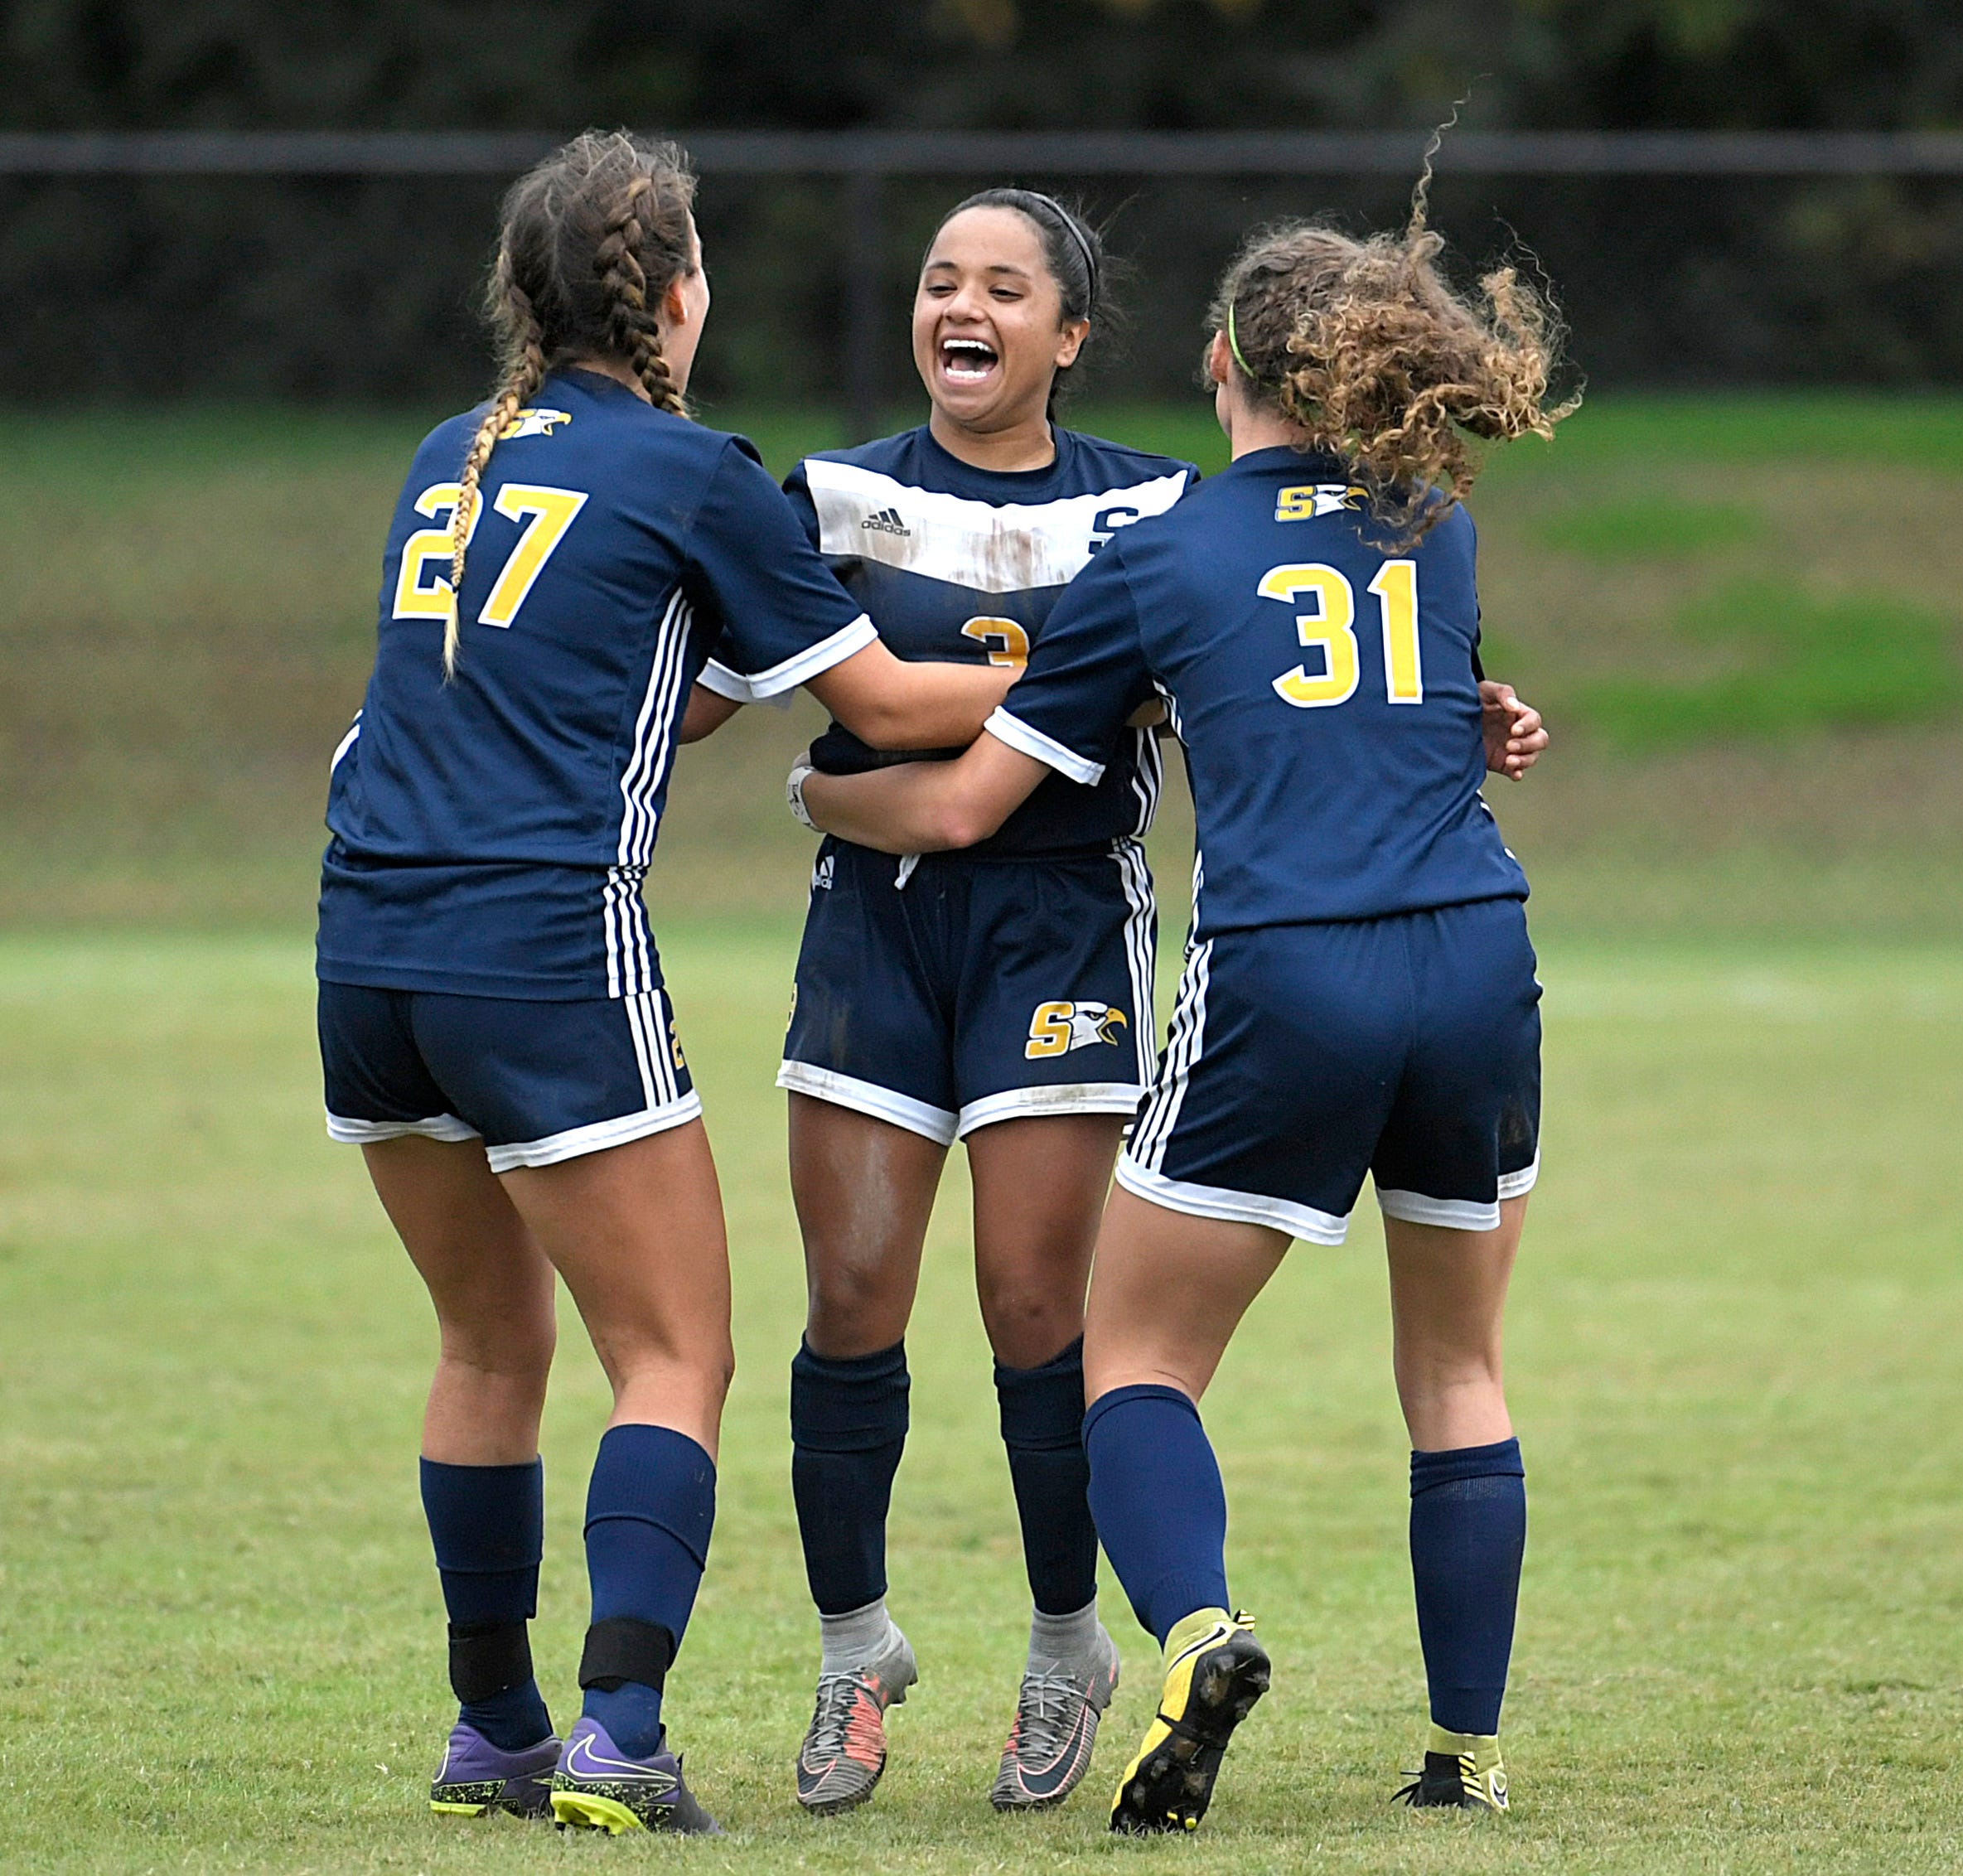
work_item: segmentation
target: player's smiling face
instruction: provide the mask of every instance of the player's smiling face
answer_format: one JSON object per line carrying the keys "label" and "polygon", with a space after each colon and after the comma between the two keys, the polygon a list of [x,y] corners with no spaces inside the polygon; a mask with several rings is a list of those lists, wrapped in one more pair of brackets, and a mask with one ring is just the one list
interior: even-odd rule
{"label": "player's smiling face", "polygon": [[955,215],[940,230],[923,266],[914,307],[913,346],[916,367],[938,413],[961,428],[985,433],[1041,419],[1056,370],[1074,360],[1088,330],[1086,322],[1063,320],[1060,291],[1047,265],[1042,236],[1028,218],[1013,209],[983,205]]}

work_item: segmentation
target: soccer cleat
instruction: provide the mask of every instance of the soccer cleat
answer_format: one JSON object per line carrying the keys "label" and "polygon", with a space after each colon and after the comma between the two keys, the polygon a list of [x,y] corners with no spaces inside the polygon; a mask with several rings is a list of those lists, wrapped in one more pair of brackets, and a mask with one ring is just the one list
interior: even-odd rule
{"label": "soccer cleat", "polygon": [[479,1816],[495,1810],[527,1818],[544,1818],[549,1811],[548,1782],[560,1754],[562,1743],[552,1735],[519,1752],[507,1752],[496,1746],[473,1726],[459,1719],[448,1737],[442,1764],[430,1787],[429,1807],[435,1814]]}
{"label": "soccer cleat", "polygon": [[1216,1608],[1198,1611],[1177,1623],[1167,1640],[1165,1676],[1158,1710],[1140,1747],[1122,1776],[1112,1802],[1110,1826],[1115,1833],[1140,1835],[1194,1830],[1206,1812],[1226,1748],[1235,1729],[1269,1686],[1270,1661],[1251,1632],[1251,1617]]}
{"label": "soccer cleat", "polygon": [[550,1810],[559,1827],[597,1829],[615,1835],[641,1830],[676,1835],[721,1835],[720,1827],[684,1786],[681,1759],[663,1746],[650,1757],[634,1758],[620,1749],[598,1721],[583,1717],[568,1738],[550,1782]]}
{"label": "soccer cleat", "polygon": [[893,1643],[868,1666],[849,1671],[820,1675],[814,1712],[795,1767],[798,1802],[814,1815],[830,1816],[853,1808],[868,1800],[882,1773],[887,1753],[882,1718],[888,1706],[903,1704],[907,1689],[919,1679],[914,1654],[903,1635],[895,1627]]}
{"label": "soccer cleat", "polygon": [[1422,1770],[1412,1775],[1414,1782],[1393,1795],[1413,1808],[1457,1808],[1475,1811],[1504,1812],[1508,1809],[1506,1777],[1497,1737],[1452,1733],[1433,1724]]}
{"label": "soccer cleat", "polygon": [[1040,1810],[1059,1804],[1075,1789],[1089,1767],[1101,1714],[1112,1698],[1119,1678],[1119,1658],[1114,1643],[1100,1624],[1095,1655],[1087,1671],[1072,1674],[1056,1663],[1058,1671],[1026,1675],[1021,1686],[1017,1714],[1002,1754],[989,1801],[999,1811]]}

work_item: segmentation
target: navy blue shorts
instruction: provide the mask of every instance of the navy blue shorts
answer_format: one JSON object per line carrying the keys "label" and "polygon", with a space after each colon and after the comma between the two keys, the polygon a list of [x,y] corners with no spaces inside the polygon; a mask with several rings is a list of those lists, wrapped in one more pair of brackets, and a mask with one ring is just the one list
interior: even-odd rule
{"label": "navy blue shorts", "polygon": [[1387,1217],[1476,1231],[1496,1227],[1499,1201],[1529,1192],[1538,1172],[1540,994],[1521,902],[1496,899],[1371,920],[1292,925],[1224,933],[1191,950],[1154,1089],[1117,1168],[1119,1182],[1142,1197],[1197,1216],[1269,1226],[1314,1243],[1340,1244],[1367,1171]]}
{"label": "navy blue shorts", "polygon": [[828,838],[815,866],[779,1085],[878,1117],[944,1143],[996,1121],[1038,1114],[1134,1112],[1151,1079],[1154,1025],[1152,992],[1156,921],[1149,873],[1138,843],[1121,840],[1109,852],[1068,858],[974,859],[957,854],[926,854],[907,873],[895,858]]}
{"label": "navy blue shorts", "polygon": [[451,1142],[481,1139],[493,1172],[552,1164],[638,1139],[689,1121],[701,1112],[662,988],[623,998],[565,1002],[527,1001],[320,983],[318,1018],[329,1136],[345,1143],[370,1143],[413,1134]]}

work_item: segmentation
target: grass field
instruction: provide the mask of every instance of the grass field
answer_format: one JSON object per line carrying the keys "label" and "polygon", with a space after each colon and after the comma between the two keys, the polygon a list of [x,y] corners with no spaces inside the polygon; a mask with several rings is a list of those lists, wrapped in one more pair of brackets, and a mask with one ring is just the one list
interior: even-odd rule
{"label": "grass field", "polygon": [[[1555,755],[1495,805],[1531,874],[1549,1004],[1547,1155],[1511,1318],[1511,1390],[1530,1467],[1533,1536],[1507,1731],[1516,1810],[1496,1830],[1403,1814],[1385,1801],[1420,1739],[1421,1689],[1404,1550],[1404,1443],[1390,1389],[1381,1261],[1367,1202],[1348,1248],[1297,1250],[1232,1351],[1206,1406],[1234,1496],[1233,1579],[1276,1656],[1276,1689],[1232,1753],[1218,1811],[1191,1842],[1115,1845],[1100,1831],[1102,1801],[1148,1710],[1152,1651],[1105,1587],[1128,1671],[1088,1788],[1060,1814],[1004,1823],[984,1801],[1020,1662],[1027,1603],[969,1274],[961,1175],[950,1172],[912,1334],[915,1427],[893,1521],[894,1608],[921,1649],[924,1683],[893,1722],[894,1765],[867,1812],[814,1825],[788,1795],[815,1655],[788,1494],[786,1393],[803,1295],[772,1077],[810,844],[778,807],[784,762],[810,718],[752,710],[683,762],[650,892],[732,1216],[739,1372],[724,1439],[719,1535],[670,1711],[702,1790],[735,1834],[725,1845],[601,1844],[505,1825],[439,1828],[420,1803],[446,1716],[438,1597],[415,1500],[413,1442],[433,1340],[425,1304],[350,1154],[322,1138],[307,946],[326,756],[359,697],[372,641],[375,539],[420,420],[288,412],[71,413],[20,426],[0,480],[0,1871],[506,1871],[636,1867],[945,1872],[1129,1865],[1243,1872],[1950,1872],[1963,1866],[1963,1159],[1962,399],[1824,397],[1594,403],[1550,451],[1503,457],[1477,496],[1491,662],[1550,709]],[[584,1612],[578,1519],[604,1391],[570,1316],[545,1437],[550,1521],[538,1655],[563,1721]],[[1091,413],[1085,426],[1218,462],[1198,410]],[[777,465],[825,438],[823,420],[784,412],[749,426]],[[1172,936],[1181,913],[1182,818],[1175,805],[1154,844]]]}
{"label": "grass field", "polygon": [[[321,1138],[304,945],[287,936],[129,934],[0,940],[0,1465],[3,1465],[0,1867],[39,1870],[495,1871],[650,1865],[775,1871],[1113,1868],[1112,1859],[1211,1871],[1953,1871],[1963,1854],[1956,1741],[1963,1726],[1963,1306],[1956,1064],[1963,1058],[1963,947],[1549,946],[1549,1153],[1512,1313],[1513,1394],[1531,1470],[1533,1536],[1508,1729],[1516,1808],[1497,1829],[1405,1815],[1385,1801],[1416,1742],[1422,1699],[1402,1545],[1404,1447],[1387,1382],[1383,1284],[1367,1204],[1350,1247],[1295,1252],[1231,1354],[1207,1405],[1234,1496],[1233,1579],[1276,1656],[1276,1689],[1231,1756],[1219,1807],[1197,1840],[1150,1849],[1112,1845],[1100,1830],[1105,1786],[1148,1710],[1150,1646],[1114,1612],[1128,1671],[1089,1789],[1059,1814],[998,1821],[984,1797],[1020,1659],[1024,1599],[955,1179],[939,1216],[914,1336],[915,1427],[893,1521],[894,1606],[921,1649],[924,1683],[895,1721],[893,1769],[868,1811],[815,1825],[788,1796],[814,1660],[786,1477],[785,1393],[802,1298],[771,1076],[794,931],[779,921],[670,926],[670,969],[719,1153],[733,1227],[740,1370],[726,1434],[717,1548],[670,1706],[679,1740],[734,1835],[718,1845],[563,1840],[513,1825],[438,1823],[419,1802],[445,1717],[436,1591],[415,1502],[412,1454],[431,1327],[352,1156]],[[583,1617],[577,1513],[604,1401],[571,1323],[546,1434],[550,1523],[538,1653],[563,1715]]]}

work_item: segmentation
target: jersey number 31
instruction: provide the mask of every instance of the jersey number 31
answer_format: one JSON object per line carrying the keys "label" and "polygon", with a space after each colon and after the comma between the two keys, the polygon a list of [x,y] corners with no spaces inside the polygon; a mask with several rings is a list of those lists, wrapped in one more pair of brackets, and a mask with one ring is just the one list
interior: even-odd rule
{"label": "jersey number 31", "polygon": [[[495,580],[477,622],[508,629],[542,570],[588,497],[584,492],[543,486],[507,483],[500,488],[492,505],[500,515],[524,525],[522,533]],[[415,510],[433,520],[442,515],[445,525],[413,532],[404,544],[394,597],[394,619],[446,619],[451,592],[447,574],[453,554],[449,527],[461,491],[457,482],[433,484],[416,498]],[[467,547],[484,510],[481,502],[474,509],[465,539]],[[432,576],[428,569],[430,562],[440,563],[443,571]]]}
{"label": "jersey number 31", "polygon": [[[1342,571],[1325,563],[1289,563],[1272,568],[1257,583],[1260,595],[1289,605],[1312,597],[1315,610],[1297,613],[1296,623],[1300,645],[1320,650],[1323,670],[1313,674],[1300,664],[1273,681],[1272,689],[1284,701],[1298,708],[1325,708],[1345,703],[1359,687],[1361,664],[1355,626],[1356,603],[1354,588]],[[1417,704],[1424,700],[1418,626],[1417,569],[1410,558],[1385,561],[1366,589],[1379,602],[1387,700],[1393,704]]]}

